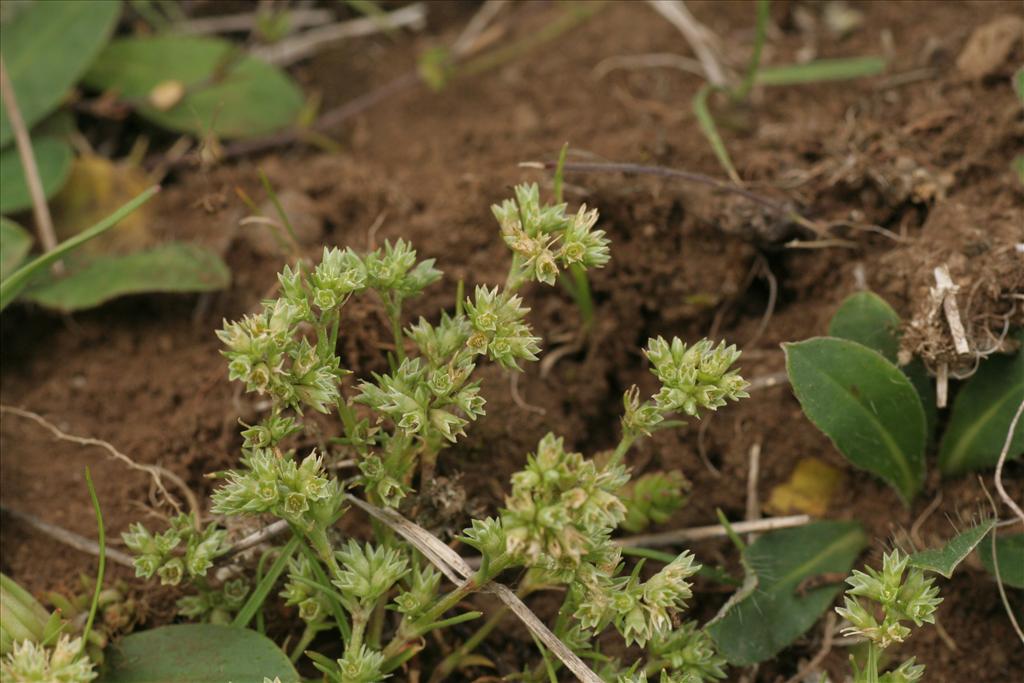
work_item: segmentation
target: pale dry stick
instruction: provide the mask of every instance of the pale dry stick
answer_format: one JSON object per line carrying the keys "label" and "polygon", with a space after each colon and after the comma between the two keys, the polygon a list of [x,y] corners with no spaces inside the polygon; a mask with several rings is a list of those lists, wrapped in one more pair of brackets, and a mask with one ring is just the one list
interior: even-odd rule
{"label": "pale dry stick", "polygon": [[947,265],[944,264],[934,269],[934,275],[937,286],[938,296],[942,301],[943,309],[947,320],[957,353],[961,355],[966,355],[970,353],[970,347],[957,305],[956,297],[959,287],[953,283]]}
{"label": "pale dry stick", "polygon": [[[755,521],[761,518],[758,489],[761,451],[762,447],[760,442],[756,442],[750,447],[747,481],[746,513],[745,517],[747,521]],[[747,535],[747,543],[753,543],[758,534],[752,532]]]}
{"label": "pale dry stick", "polygon": [[748,392],[756,391],[779,386],[788,382],[788,374],[784,371],[779,372],[753,378],[747,388]]}
{"label": "pale dry stick", "polygon": [[831,651],[833,644],[834,631],[836,624],[836,615],[834,611],[829,611],[826,617],[823,629],[823,638],[821,647],[811,660],[805,665],[794,675],[785,681],[785,683],[801,683],[806,680],[813,672],[817,670]]}
{"label": "pale dry stick", "polygon": [[[651,547],[671,545],[687,542],[728,536],[728,530],[722,525],[711,525],[628,537],[613,540],[614,543],[623,547]],[[808,514],[765,518],[760,520],[738,522],[731,525],[732,530],[738,535],[804,526],[813,521]]]}
{"label": "pale dry stick", "polygon": [[[5,60],[0,55],[0,86],[11,129],[14,135],[19,157],[27,186],[31,197],[36,227],[44,252],[50,252],[58,245],[52,221],[27,128],[18,106],[15,92],[7,71]],[[62,263],[58,261],[54,266],[54,272],[62,272]]]}
{"label": "pale dry stick", "polygon": [[257,58],[279,66],[287,66],[310,56],[327,45],[346,39],[370,35],[389,28],[407,28],[418,30],[425,26],[426,10],[422,3],[415,3],[378,17],[366,17],[314,28],[273,44],[252,49],[250,53]]}
{"label": "pale dry stick", "polygon": [[522,397],[519,391],[518,385],[519,373],[513,372],[509,374],[510,390],[510,394],[514,402],[519,408],[542,415],[547,414],[544,408],[527,403]]}
{"label": "pale dry stick", "polygon": [[181,492],[186,499],[193,514],[196,528],[201,528],[201,509],[198,499],[185,482],[175,473],[158,465],[145,465],[137,463],[128,456],[119,451],[109,442],[99,439],[68,434],[38,414],[27,410],[0,404],[0,413],[8,413],[32,420],[49,431],[58,439],[85,446],[98,446],[108,451],[112,457],[133,469],[147,473],[159,491],[177,512],[182,512],[179,504],[169,493],[163,483],[163,478],[170,480]]}
{"label": "pale dry stick", "polygon": [[[95,541],[45,521],[31,514],[4,507],[0,508],[3,512],[57,541],[72,548],[94,556],[99,556],[99,545]],[[134,567],[133,559],[125,553],[108,547],[106,551],[106,558],[118,564],[128,567]]]}
{"label": "pale dry stick", "polygon": [[698,454],[702,462],[706,468],[716,479],[721,477],[721,471],[710,461],[705,444],[706,433],[714,417],[715,413],[709,413],[706,418],[700,421],[700,427],[698,428],[697,443]]}
{"label": "pale dry stick", "polygon": [[909,533],[910,540],[914,543],[917,549],[922,549],[925,545],[919,534],[921,528],[926,520],[931,516],[941,503],[943,498],[942,490],[940,489],[933,500],[912,524]]}
{"label": "pale dry stick", "polygon": [[[461,556],[430,533],[393,510],[379,508],[355,497],[348,497],[351,502],[391,528],[413,545],[453,583],[459,586],[472,579],[473,571]],[[489,591],[498,597],[548,649],[552,651],[579,680],[585,683],[603,683],[601,679],[542,622],[533,613],[512,590],[501,584],[493,581],[480,589]]]}
{"label": "pale dry stick", "polygon": [[[1013,609],[1008,599],[1005,588],[1003,584],[998,556],[998,549],[996,541],[996,535],[993,531],[990,535],[992,562],[998,590],[1004,608],[1019,639],[1024,643],[1024,632],[1018,622]],[[998,508],[987,489],[981,476],[979,475],[978,480],[985,495],[988,500],[992,510],[994,518],[998,519]],[[1018,410],[1016,418],[1020,418],[1020,410]]]}
{"label": "pale dry stick", "polygon": [[1024,410],[1024,401],[1022,401],[1018,407],[1009,427],[1005,442],[1002,448],[995,472],[995,485],[1000,497],[1003,501],[1016,515],[1024,524],[1024,512],[1021,508],[1009,495],[1004,488],[1002,480],[1002,473],[1015,432],[1019,421]]}
{"label": "pale dry stick", "polygon": [[727,80],[725,72],[719,61],[710,43],[715,37],[713,33],[696,19],[681,0],[648,0],[648,4],[665,19],[680,31],[702,65],[705,77],[713,86],[722,87],[727,86]]}
{"label": "pale dry stick", "polygon": [[243,552],[251,548],[255,547],[280,535],[287,531],[291,528],[289,522],[283,519],[272,523],[244,537],[232,545],[228,555],[229,557]]}
{"label": "pale dry stick", "polygon": [[473,51],[479,38],[501,10],[508,4],[508,0],[486,0],[474,15],[452,45],[452,52],[457,56],[463,56]]}
{"label": "pale dry stick", "polygon": [[646,54],[612,56],[602,60],[591,70],[591,75],[594,80],[601,80],[613,71],[621,69],[672,68],[702,77],[706,74],[699,61],[672,53],[652,53]]}
{"label": "pale dry stick", "polygon": [[[247,32],[256,28],[261,17],[259,12],[237,14],[199,18],[188,20],[171,25],[170,32],[183,35],[202,35],[238,32]],[[287,11],[288,26],[293,29],[297,29],[326,24],[335,17],[330,10],[322,9],[297,9]]]}
{"label": "pale dry stick", "polygon": [[761,268],[769,286],[769,294],[765,309],[757,328],[751,337],[743,346],[744,348],[754,346],[761,337],[766,329],[774,313],[777,301],[778,289],[778,283],[768,264],[767,260],[764,256],[759,254],[758,257]]}

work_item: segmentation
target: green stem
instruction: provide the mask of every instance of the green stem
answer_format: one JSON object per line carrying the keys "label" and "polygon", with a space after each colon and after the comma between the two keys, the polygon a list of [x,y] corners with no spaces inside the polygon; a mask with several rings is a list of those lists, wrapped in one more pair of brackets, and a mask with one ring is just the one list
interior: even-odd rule
{"label": "green stem", "polygon": [[105,544],[105,529],[98,499],[92,480],[89,468],[85,467],[85,477],[88,490],[93,506],[98,528],[98,541],[99,553],[97,574],[93,597],[91,602],[86,624],[83,630],[82,647],[80,654],[84,654],[96,615],[105,572],[106,549]]}
{"label": "green stem", "polygon": [[584,333],[588,332],[592,326],[594,315],[594,306],[588,277],[584,268],[578,264],[575,263],[570,265],[570,272],[574,281],[575,285],[573,289],[573,297],[581,315]]}
{"label": "green stem", "polygon": [[739,100],[745,99],[755,83],[761,60],[762,50],[765,40],[770,12],[770,0],[758,0],[757,9],[755,41],[748,69],[743,81],[733,93],[734,99]]}
{"label": "green stem", "polygon": [[868,654],[864,673],[866,674],[865,683],[878,683],[879,679],[878,668],[880,651],[877,645],[872,641],[868,641]]}
{"label": "green stem", "polygon": [[351,648],[353,651],[357,651],[361,648],[364,634],[367,624],[367,616],[364,608],[361,605],[360,608],[351,612],[351,624],[352,628],[351,635],[347,648]]}
{"label": "green stem", "polygon": [[623,434],[621,439],[615,450],[606,465],[606,468],[614,467],[620,463],[629,449],[636,440],[637,436],[629,434]]}
{"label": "green stem", "polygon": [[301,636],[289,655],[289,658],[292,663],[296,663],[306,649],[312,641],[321,628],[317,625],[307,623]]}

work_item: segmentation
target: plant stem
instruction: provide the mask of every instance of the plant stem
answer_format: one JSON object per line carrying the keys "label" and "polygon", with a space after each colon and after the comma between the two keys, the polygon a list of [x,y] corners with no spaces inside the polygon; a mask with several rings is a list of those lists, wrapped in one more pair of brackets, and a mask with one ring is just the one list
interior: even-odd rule
{"label": "plant stem", "polygon": [[301,636],[289,655],[289,659],[293,664],[296,663],[321,628],[313,624],[307,623]]}
{"label": "plant stem", "polygon": [[606,465],[607,468],[613,467],[621,462],[623,458],[637,438],[635,435],[623,434],[618,445]]}
{"label": "plant stem", "polygon": [[502,607],[489,617],[487,621],[477,629],[478,630],[456,650],[447,656],[441,663],[430,678],[430,683],[440,683],[453,673],[459,666],[463,659],[475,650],[490,634],[500,623],[509,610],[507,607]]}
{"label": "plant stem", "polygon": [[392,300],[390,296],[386,304],[387,314],[391,323],[392,332],[395,346],[397,362],[400,364],[406,359],[404,348],[404,335],[401,324],[401,318],[402,302],[400,297],[396,296]]}
{"label": "plant stem", "polygon": [[770,12],[770,0],[758,0],[757,7],[756,27],[755,40],[749,66],[743,81],[733,93],[734,99],[743,100],[747,97],[755,82],[760,66],[762,50],[765,40]]}

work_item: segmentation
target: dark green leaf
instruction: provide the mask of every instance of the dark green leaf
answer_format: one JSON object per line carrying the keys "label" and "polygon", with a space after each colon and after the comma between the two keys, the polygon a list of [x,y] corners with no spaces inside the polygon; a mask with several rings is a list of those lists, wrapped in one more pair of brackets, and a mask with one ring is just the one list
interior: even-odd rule
{"label": "dark green leaf", "polygon": [[[48,198],[62,188],[71,169],[72,153],[70,145],[63,141],[52,137],[41,137],[32,140],[32,146],[44,194]],[[17,148],[13,144],[0,152],[0,212],[15,212],[32,206],[32,199],[26,182]]]}
{"label": "dark green leaf", "polygon": [[886,359],[895,364],[899,345],[901,320],[895,310],[880,297],[870,291],[863,291],[851,295],[845,299],[831,319],[828,330],[829,336],[855,341],[882,354]]}
{"label": "dark green leaf", "polygon": [[995,524],[994,520],[987,520],[974,527],[957,535],[943,546],[939,548],[929,549],[915,553],[910,556],[909,565],[940,574],[949,579],[955,569],[985,537]]}
{"label": "dark green leaf", "polygon": [[912,361],[901,369],[910,381],[918,395],[925,413],[928,442],[929,446],[933,444],[935,439],[938,416],[934,383],[925,366],[920,358],[915,357]]}
{"label": "dark green leaf", "polygon": [[[116,91],[122,97],[138,103],[138,112],[146,118],[167,129],[232,138],[260,136],[293,124],[303,105],[302,92],[286,73],[278,68],[248,56],[238,47],[221,39],[171,36],[115,40],[103,51],[85,77],[86,84],[95,88]],[[187,93],[175,106],[163,111],[149,104],[149,97],[156,86],[176,81],[187,88]]]}
{"label": "dark green leaf", "polygon": [[832,338],[814,338],[801,342],[784,345],[788,374],[795,393],[809,419],[831,439],[841,453],[855,465],[874,473],[895,488],[905,502],[909,502],[919,490],[923,482],[926,433],[925,415],[918,395],[906,376],[877,352],[855,342]]}
{"label": "dark green leaf", "polygon": [[31,249],[32,237],[21,226],[6,218],[0,216],[0,281],[6,279],[22,262]]}
{"label": "dark green leaf", "polygon": [[172,243],[146,251],[120,256],[105,256],[94,259],[83,267],[60,278],[41,282],[24,292],[24,298],[49,308],[67,311],[78,310],[96,306],[116,297],[139,293],[160,292],[196,292],[222,289],[230,283],[230,272],[218,256],[205,248],[195,245]]}
{"label": "dark green leaf", "polygon": [[227,626],[206,624],[187,624],[166,626],[129,635],[106,651],[108,667],[97,683],[262,683],[265,678],[280,677],[282,683],[297,683],[300,679],[288,658],[272,641],[255,631]]}
{"label": "dark green leaf", "polygon": [[28,263],[23,265],[11,275],[0,280],[0,311],[4,310],[17,297],[33,278],[42,273],[44,269],[85,243],[112,228],[121,220],[147,201],[160,190],[156,185],[125,204],[105,219],[60,244],[52,250],[37,257]]}
{"label": "dark green leaf", "polygon": [[[996,466],[1013,417],[1024,398],[1024,353],[1018,352],[1015,356],[993,355],[981,362],[975,375],[968,379],[957,394],[953,407],[951,417],[940,447],[939,465],[944,475],[956,475],[972,470]],[[1018,424],[1007,458],[1018,458],[1024,451],[1024,424]]]}
{"label": "dark green leaf", "polygon": [[[48,0],[34,3],[18,12],[10,23],[0,24],[0,47],[22,117],[29,128],[59,106],[68,91],[74,86],[107,41],[120,14],[120,2],[116,0]],[[5,106],[0,108],[0,148],[14,138]]]}
{"label": "dark green leaf", "polygon": [[[1024,589],[1024,533],[997,536],[995,542],[999,568],[999,577],[1004,585],[1016,588]],[[979,546],[979,555],[983,565],[995,577],[995,564],[993,560],[991,538]]]}
{"label": "dark green leaf", "polygon": [[708,626],[708,630],[724,656],[735,666],[743,666],[770,659],[812,627],[830,605],[842,588],[841,581],[802,590],[801,582],[826,574],[848,574],[859,552],[867,545],[867,537],[856,522],[821,521],[802,527],[771,532],[759,538],[747,548],[745,555],[748,564],[758,576],[755,583],[748,574],[745,585],[754,585],[753,590],[740,600],[730,601]]}

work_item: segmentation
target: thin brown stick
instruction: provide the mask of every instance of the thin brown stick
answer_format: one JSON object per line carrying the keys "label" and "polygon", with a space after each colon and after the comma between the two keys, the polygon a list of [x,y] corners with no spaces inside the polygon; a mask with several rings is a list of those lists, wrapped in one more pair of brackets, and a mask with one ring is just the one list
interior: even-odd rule
{"label": "thin brown stick", "polygon": [[[90,539],[43,520],[31,514],[4,507],[2,512],[20,521],[55,540],[79,551],[95,556],[99,556],[99,544]],[[133,559],[125,553],[108,547],[106,551],[106,558],[116,563],[128,567],[134,567]]]}
{"label": "thin brown stick", "polygon": [[1021,508],[1009,495],[1004,488],[1002,480],[1002,473],[1018,423],[1024,410],[1024,401],[1022,401],[1018,407],[1009,427],[1005,441],[1000,454],[995,473],[995,485],[1001,499],[1015,514],[1024,524],[1024,512]]}
{"label": "thin brown stick", "polygon": [[836,621],[836,613],[830,610],[827,615],[823,629],[823,638],[821,647],[814,657],[793,676],[786,680],[785,683],[800,683],[808,679],[810,675],[819,668],[822,663],[831,651],[833,643],[833,638]]}
{"label": "thin brown stick", "polygon": [[[651,547],[671,545],[692,541],[723,537],[728,535],[727,529],[722,525],[710,525],[628,537],[614,540],[613,542],[624,547]],[[802,514],[789,516],[767,518],[759,520],[738,522],[731,525],[736,534],[742,535],[754,532],[764,532],[781,529],[803,526],[813,521],[809,515]]]}
{"label": "thin brown stick", "polygon": [[187,501],[194,516],[197,529],[201,522],[201,509],[198,499],[185,482],[179,476],[167,469],[157,465],[138,464],[107,441],[88,437],[80,437],[66,433],[37,413],[12,406],[0,405],[0,413],[8,413],[32,420],[48,430],[58,439],[86,446],[98,446],[108,451],[112,457],[133,469],[147,473],[158,490],[177,512],[182,512],[179,504],[169,493],[163,483],[163,478],[170,480],[181,492]]}
{"label": "thin brown stick", "polygon": [[[990,537],[992,560],[998,591],[1005,611],[1019,639],[1024,643],[1024,632],[1018,622],[1013,609],[1008,599],[1002,579],[998,556],[997,537],[993,530]],[[979,474],[978,481],[992,509],[994,518],[998,520],[998,507],[987,489],[981,476]],[[1021,413],[1018,409],[1018,418]]]}
{"label": "thin brown stick", "polygon": [[[379,508],[355,497],[348,497],[351,502],[391,528],[415,547],[453,583],[459,585],[472,579],[473,571],[461,556],[430,533],[391,509]],[[602,679],[593,671],[537,618],[514,592],[502,584],[493,581],[481,589],[495,594],[546,647],[552,651],[579,680],[585,683],[602,683]]]}
{"label": "thin brown stick", "polygon": [[[36,227],[44,251],[49,252],[58,245],[51,217],[42,185],[29,134],[17,103],[16,95],[8,74],[4,59],[0,55],[0,88],[17,148],[25,178],[31,197]],[[54,264],[55,271],[59,272],[60,262]]]}

